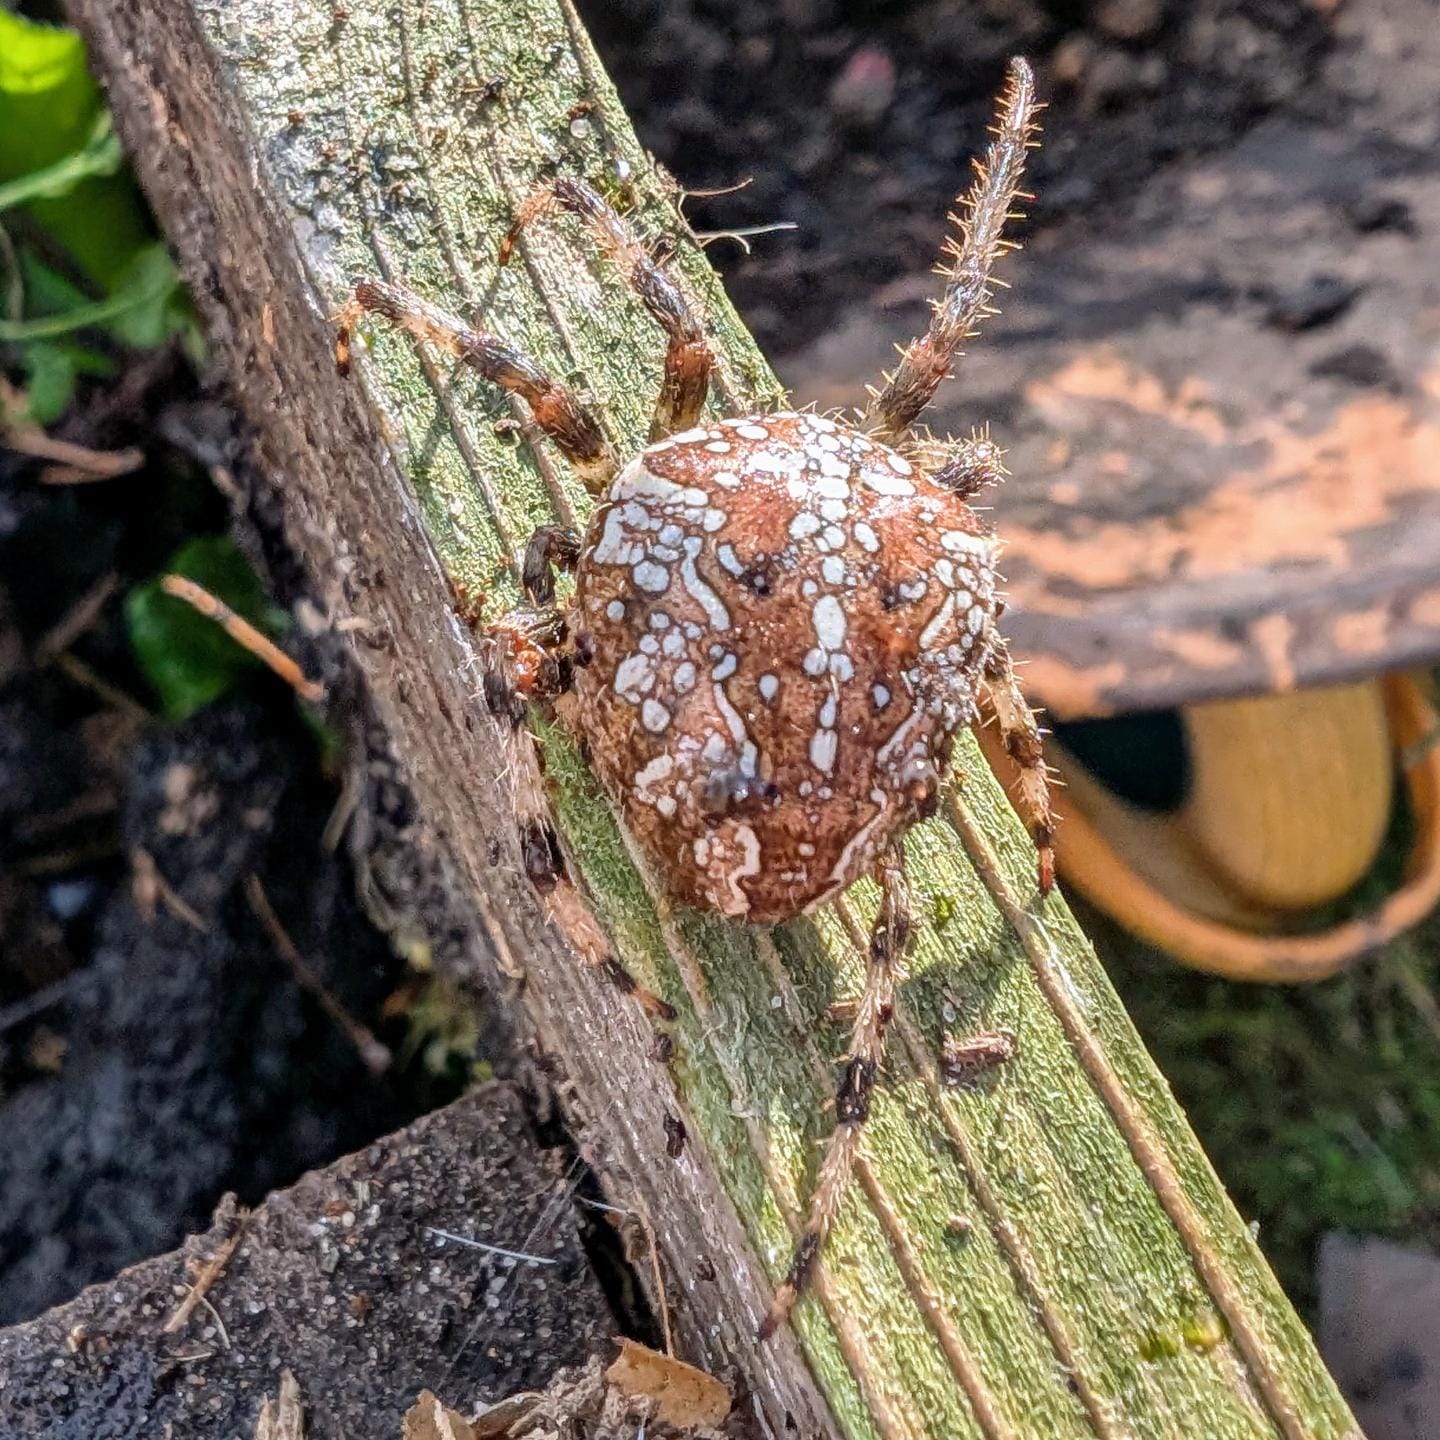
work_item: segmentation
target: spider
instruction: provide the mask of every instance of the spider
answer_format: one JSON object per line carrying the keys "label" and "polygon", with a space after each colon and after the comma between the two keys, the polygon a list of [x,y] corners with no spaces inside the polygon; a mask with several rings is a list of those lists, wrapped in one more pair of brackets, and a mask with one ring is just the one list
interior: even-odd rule
{"label": "spider", "polygon": [[[853,419],[783,411],[701,422],[713,359],[703,328],[675,283],[618,214],[583,181],[555,178],[526,201],[499,252],[504,263],[521,229],[554,209],[580,217],[607,259],[620,268],[669,340],[648,445],[623,465],[578,397],[520,352],[391,282],[361,280],[341,319],[337,355],[345,367],[353,324],[374,312],[520,398],[599,503],[584,536],[551,526],[538,530],[523,554],[522,581],[530,604],[489,627],[497,649],[484,694],[522,756],[517,806],[526,870],[578,938],[581,951],[657,1016],[674,1012],[627,977],[568,878],[525,721],[527,700],[557,702],[660,882],[676,900],[750,923],[771,925],[814,910],[870,874],[883,892],[866,959],[866,978],[836,1096],[836,1121],[791,1265],[760,1328],[763,1339],[783,1324],[814,1267],[850,1176],[913,928],[902,841],[909,827],[935,810],[957,730],[975,722],[986,693],[1018,773],[1017,802],[1038,850],[1041,891],[1053,882],[1052,819],[1040,736],[998,628],[995,533],[966,501],[1003,474],[998,448],[985,436],[940,441],[915,425],[993,297],[992,265],[1012,245],[1002,235],[1037,128],[1032,73],[1021,59],[1011,61],[992,140],[965,196],[940,268],[946,283],[930,324]],[[556,604],[555,571],[575,573],[573,599]]]}

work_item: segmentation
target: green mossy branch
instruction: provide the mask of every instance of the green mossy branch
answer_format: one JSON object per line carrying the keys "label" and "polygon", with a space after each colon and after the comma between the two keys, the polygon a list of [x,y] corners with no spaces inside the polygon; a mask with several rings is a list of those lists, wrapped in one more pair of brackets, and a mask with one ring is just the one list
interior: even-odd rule
{"label": "green mossy branch", "polygon": [[[1033,851],[973,743],[964,743],[959,828],[932,821],[909,844],[922,927],[857,1183],[839,1217],[817,1294],[800,1305],[794,1325],[841,1433],[855,1437],[1339,1437],[1359,1434],[1342,1399],[1215,1177],[1062,901],[1035,896]],[[633,452],[646,429],[663,346],[643,309],[565,221],[545,221],[528,231],[519,263],[498,269],[495,247],[529,188],[553,171],[582,174],[630,208],[642,230],[673,245],[677,272],[707,314],[720,356],[717,408],[772,407],[781,393],[640,146],[571,9],[554,0],[197,0],[192,5],[249,122],[260,171],[296,238],[321,308],[335,313],[355,276],[379,271],[472,314],[590,393],[616,446]],[[569,745],[547,733],[547,766],[564,835],[626,966],[678,1007],[676,1081],[692,1143],[708,1158],[772,1278],[782,1273],[830,1118],[834,1064],[846,1041],[827,1007],[859,989],[856,931],[874,910],[873,887],[861,885],[844,910],[766,933],[671,908],[641,879],[606,801]],[[514,594],[511,566],[526,533],[558,512],[584,517],[590,502],[550,450],[527,442],[501,396],[420,356],[404,338],[376,329],[359,372],[419,499],[425,532],[450,574],[502,607]],[[1017,1038],[1015,1059],[968,1088],[942,1088],[932,1062],[944,1034],[1005,1027]],[[675,1304],[704,1309],[685,1255],[670,1252]],[[759,1314],[733,1317],[735,1335],[751,1334]],[[737,1340],[729,1359],[753,1374]]]}

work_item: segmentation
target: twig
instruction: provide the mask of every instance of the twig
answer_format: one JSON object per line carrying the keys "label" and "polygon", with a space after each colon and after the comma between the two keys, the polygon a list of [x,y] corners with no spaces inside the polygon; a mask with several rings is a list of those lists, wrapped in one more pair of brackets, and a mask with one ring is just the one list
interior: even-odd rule
{"label": "twig", "polygon": [[119,803],[115,790],[102,788],[89,791],[55,810],[30,815],[16,821],[12,833],[14,839],[25,845],[35,844],[47,837],[82,821],[97,820],[113,815]]}
{"label": "twig", "polygon": [[[7,449],[27,457],[55,462],[64,471],[73,472],[80,483],[117,478],[141,468],[145,459],[143,451],[134,447],[116,451],[102,451],[50,436],[37,427],[19,426],[7,429],[0,440]],[[56,480],[53,471],[48,470],[40,476],[43,484],[76,483],[70,480]]]}
{"label": "twig", "polygon": [[381,1042],[370,1029],[352,1015],[323,983],[298,949],[278,918],[257,875],[251,873],[246,882],[246,893],[249,904],[269,935],[277,951],[289,966],[299,984],[316,998],[331,1020],[349,1040],[370,1072],[378,1077],[389,1070],[393,1059],[390,1049]]}
{"label": "twig", "polygon": [[296,662],[256,628],[203,586],[187,577],[167,573],[160,582],[165,593],[185,602],[221,627],[231,639],[258,659],[307,701],[318,704],[324,697],[324,689],[319,683],[306,677]]}
{"label": "twig", "polygon": [[207,1297],[202,1296],[198,1303],[205,1309],[212,1319],[226,1351],[232,1348],[226,1327],[217,1309]]}
{"label": "twig", "polygon": [[660,1315],[665,1352],[668,1357],[674,1358],[674,1350],[671,1311],[660,1262],[656,1233],[647,1215],[643,1211],[637,1210],[632,1213],[646,1235],[649,1247],[652,1275],[659,1303]]}
{"label": "twig", "polygon": [[701,246],[706,248],[718,240],[727,239],[732,240],[738,244],[746,255],[752,253],[751,239],[770,234],[799,229],[798,224],[794,222],[772,222],[765,224],[712,231],[693,231],[694,238]]}
{"label": "twig", "polygon": [[174,916],[202,934],[209,933],[208,923],[179,895],[160,870],[152,855],[142,847],[136,847],[131,850],[132,880],[132,894],[136,907],[144,921],[148,924],[154,920],[157,899]]}
{"label": "twig", "polygon": [[232,1257],[243,1236],[247,1217],[245,1212],[240,1213],[233,1233],[222,1242],[210,1259],[203,1263],[197,1271],[189,1292],[174,1313],[162,1328],[164,1334],[176,1334],[186,1323],[193,1312],[206,1296]]}
{"label": "twig", "polygon": [[337,850],[353,817],[358,809],[363,797],[364,773],[358,765],[352,764],[346,767],[341,789],[321,836],[320,848],[328,854]]}
{"label": "twig", "polygon": [[46,853],[17,862],[13,867],[14,874],[30,878],[58,874],[111,858],[120,853],[120,848],[116,840],[106,839],[86,845],[79,845],[70,849]]}
{"label": "twig", "polygon": [[0,1009],[0,1035],[26,1022],[64,1000],[80,972],[76,971]]}
{"label": "twig", "polygon": [[99,675],[91,666],[69,651],[63,651],[54,656],[53,665],[75,683],[97,695],[114,709],[134,721],[145,722],[151,718],[150,712],[136,699]]}
{"label": "twig", "polygon": [[155,1380],[159,1382],[168,1376],[181,1366],[201,1362],[214,1356],[215,1350],[211,1348],[171,1357],[163,1366],[159,1367],[155,1373]]}
{"label": "twig", "polygon": [[37,664],[44,665],[61,652],[66,650],[95,624],[108,601],[118,588],[118,577],[113,571],[99,578],[56,624],[43,634],[36,644],[34,653]]}

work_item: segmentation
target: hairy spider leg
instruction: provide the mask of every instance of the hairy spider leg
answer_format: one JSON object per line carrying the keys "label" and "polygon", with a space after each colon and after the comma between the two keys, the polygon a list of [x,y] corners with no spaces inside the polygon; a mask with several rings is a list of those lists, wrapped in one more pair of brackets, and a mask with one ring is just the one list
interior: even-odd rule
{"label": "hairy spider leg", "polygon": [[1006,477],[1002,449],[982,430],[967,438],[919,441],[909,448],[909,456],[932,480],[962,499],[968,500],[984,489],[1000,484]]}
{"label": "hairy spider leg", "polygon": [[538,427],[554,441],[590,494],[603,494],[617,471],[617,461],[596,420],[570,389],[555,379],[524,353],[488,333],[477,330],[401,285],[375,279],[361,279],[337,322],[336,360],[343,374],[349,369],[351,332],[366,314],[377,314],[455,358],[507,392],[524,398]]}
{"label": "hairy spider leg", "polygon": [[873,395],[866,415],[879,438],[893,444],[902,440],[949,373],[956,355],[980,319],[990,312],[994,289],[1002,284],[991,274],[997,259],[1017,245],[1003,237],[1003,229],[1019,192],[1026,150],[1034,145],[1038,128],[1033,76],[1027,62],[1017,57],[1010,62],[992,141],[983,160],[974,161],[975,176],[951,221],[959,227],[960,236],[947,242],[939,269],[948,281],[927,332],[904,349],[899,366]]}
{"label": "hairy spider leg", "polygon": [[913,915],[902,842],[897,840],[886,851],[874,872],[882,890],[881,904],[869,938],[864,987],[854,1019],[850,1046],[836,1095],[836,1126],[829,1139],[806,1220],[789,1268],[758,1331],[759,1340],[769,1339],[786,1320],[810,1279],[849,1183],[857,1153],[861,1128],[868,1117],[874,1086],[883,1057],[886,1031],[895,1007],[896,993],[913,934]]}
{"label": "hairy spider leg", "polygon": [[1039,855],[1039,887],[1043,895],[1053,886],[1055,869],[1054,850],[1055,818],[1051,802],[1049,777],[1038,723],[1020,688],[1006,642],[992,623],[987,628],[987,654],[984,669],[986,688],[1006,752],[1017,769],[1016,809],[1030,834]]}
{"label": "hairy spider leg", "polygon": [[[525,872],[581,957],[656,1018],[674,1019],[674,1007],[637,984],[622,966],[580,896],[566,864],[543,785],[543,767],[526,719],[526,698],[552,699],[570,688],[571,667],[584,657],[562,649],[567,628],[564,612],[548,604],[554,593],[553,568],[573,568],[579,556],[579,539],[559,527],[542,527],[529,542],[522,564],[522,583],[538,609],[512,611],[487,630],[497,661],[486,668],[483,681],[485,701],[500,723]],[[597,424],[572,393],[522,353],[489,334],[479,332],[404,287],[377,280],[361,280],[338,322],[336,358],[343,372],[349,367],[351,330],[366,313],[380,314],[422,341],[432,344],[527,402],[536,422],[555,442],[590,492],[602,495],[617,471],[614,457]],[[474,627],[479,615],[475,598],[462,593],[456,596],[460,617]]]}
{"label": "hairy spider leg", "polygon": [[558,207],[580,217],[591,231],[602,254],[620,269],[647,309],[668,337],[661,387],[654,412],[649,438],[652,442],[696,425],[707,395],[714,358],[701,323],[670,274],[643,245],[631,226],[586,181],[561,177],[546,184],[529,196],[501,247],[499,261],[506,264],[521,230],[540,215]]}

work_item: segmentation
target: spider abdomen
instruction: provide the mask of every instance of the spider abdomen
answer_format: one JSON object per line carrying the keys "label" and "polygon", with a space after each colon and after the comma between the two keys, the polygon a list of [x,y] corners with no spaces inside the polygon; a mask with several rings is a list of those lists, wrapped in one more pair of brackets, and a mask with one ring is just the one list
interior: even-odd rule
{"label": "spider abdomen", "polygon": [[676,898],[759,923],[778,923],[830,898],[872,868],[885,843],[917,818],[934,797],[955,730],[972,719],[994,611],[994,541],[972,509],[887,447],[844,425],[811,414],[781,414],[721,422],[655,443],[620,473],[589,527],[579,563],[573,625],[592,658],[576,675],[578,712],[596,772],[621,805],[628,826]]}

